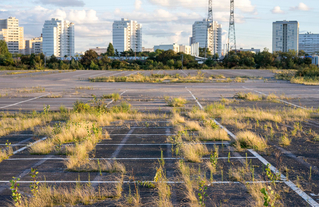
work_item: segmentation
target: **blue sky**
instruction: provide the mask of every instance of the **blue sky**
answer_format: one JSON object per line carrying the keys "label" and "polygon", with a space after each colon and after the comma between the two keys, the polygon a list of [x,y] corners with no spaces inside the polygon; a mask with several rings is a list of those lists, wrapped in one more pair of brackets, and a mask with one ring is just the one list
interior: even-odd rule
{"label": "blue sky", "polygon": [[[121,0],[117,1],[105,0],[0,0],[0,18],[6,18],[10,16],[14,16],[19,19],[21,26],[25,27],[25,38],[28,39],[41,35],[42,28],[44,21],[53,17],[63,18],[74,22],[76,26],[76,52],[84,51],[93,47],[106,47],[112,40],[112,22],[121,18],[128,18],[137,21],[143,25],[143,47],[152,47],[157,44],[166,44],[170,43],[188,44],[194,21],[202,20],[207,14],[207,0]],[[252,47],[262,49],[266,47],[271,50],[272,32],[272,22],[279,20],[297,20],[300,24],[300,33],[308,32],[319,33],[318,18],[319,20],[319,11],[318,0],[269,0],[265,1],[257,0],[235,0],[236,12],[236,29],[237,43],[238,47],[248,48]],[[213,0],[214,4],[214,20],[219,21],[223,25],[224,33],[224,44],[226,40],[228,28],[229,10],[229,0]]]}

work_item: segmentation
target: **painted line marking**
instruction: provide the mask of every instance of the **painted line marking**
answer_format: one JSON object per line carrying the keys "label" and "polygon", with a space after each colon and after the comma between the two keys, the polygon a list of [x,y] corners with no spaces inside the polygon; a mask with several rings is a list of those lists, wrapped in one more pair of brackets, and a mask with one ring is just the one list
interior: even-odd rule
{"label": "painted line marking", "polygon": [[87,78],[90,78],[98,76],[102,74],[105,74],[106,72],[106,75],[110,75],[108,74],[114,71],[104,71],[103,73],[99,73],[95,75],[90,76]]}
{"label": "painted line marking", "polygon": [[[114,100],[111,100],[111,101],[107,103],[106,107],[108,107],[112,102],[113,104]],[[126,94],[127,90],[123,92],[119,95],[122,96],[125,92]]]}
{"label": "painted line marking", "polygon": [[[167,135],[165,134],[131,134],[128,136],[165,136]],[[125,136],[128,134],[110,134],[110,136]],[[168,135],[166,136],[173,136],[177,134],[170,134]]]}
{"label": "painted line marking", "polygon": [[130,76],[139,72],[140,71],[135,71],[137,72],[134,72],[125,76],[126,77]]}
{"label": "painted line marking", "polygon": [[[276,174],[279,173],[281,177],[281,180],[294,191],[309,204],[314,207],[319,207],[319,204],[304,192],[299,188],[292,182],[289,180],[282,174],[273,166],[265,159],[258,154],[258,153],[251,149],[247,150],[250,152],[257,158],[265,165],[270,165],[270,170],[271,168],[272,172]],[[222,128],[231,136],[236,140],[237,140],[237,137],[232,133],[224,127]],[[186,88],[192,95],[194,99],[198,102],[195,96]],[[214,120],[217,125],[221,126],[223,125],[219,124],[216,120]],[[199,104],[198,104],[201,108],[202,109],[204,108]]]}
{"label": "painted line marking", "polygon": [[[43,183],[62,183],[60,184],[67,183],[83,183],[102,184],[116,184],[122,182],[126,184],[134,183],[138,183],[142,182],[147,183],[157,183],[154,181],[38,181],[36,182]],[[242,182],[240,182],[234,181],[236,182],[230,181],[214,181],[216,182],[211,182],[211,184],[242,184]],[[170,184],[182,184],[185,182],[181,181],[167,181],[163,183]],[[270,183],[273,181],[247,181],[244,183]],[[35,182],[33,181],[17,181],[17,183],[24,184],[29,184]],[[10,181],[0,181],[0,183],[10,183]],[[282,181],[278,181],[277,183],[282,183]]]}
{"label": "painted line marking", "polygon": [[21,152],[26,149],[34,145],[35,144],[36,144],[47,139],[47,137],[45,137],[41,139],[26,146],[13,152],[13,156],[14,155],[18,153]]}
{"label": "painted line marking", "polygon": [[[121,142],[121,144],[125,144],[129,138],[131,134],[132,134],[135,129],[134,127],[133,127],[124,138]],[[123,147],[123,145],[119,145],[119,146],[113,154],[112,154],[111,158],[116,158],[118,155],[120,151]]]}
{"label": "painted line marking", "polygon": [[[129,146],[175,146],[175,144],[166,143],[162,144],[164,143],[161,143],[157,144],[98,144],[96,145],[103,146],[116,146],[120,145]],[[204,143],[199,143],[197,144],[210,145],[228,145],[231,143],[227,142],[206,142],[208,143],[202,142]],[[184,143],[187,144],[189,143]]]}
{"label": "painted line marking", "polygon": [[[295,107],[303,109],[308,109],[303,107],[302,107],[292,103],[279,99],[275,99],[281,102],[285,103],[289,105],[295,106]],[[267,94],[263,93],[253,89],[249,88],[243,86],[244,89],[252,90],[256,92],[257,93],[268,96]]]}
{"label": "painted line marking", "polygon": [[[160,158],[114,158],[110,157],[112,158],[91,158],[88,160],[158,160],[162,159],[167,160],[185,160],[182,158],[174,158],[170,157],[162,158],[158,157]],[[45,159],[48,160],[60,160],[64,161],[65,160],[69,160],[69,158],[42,158],[38,157],[40,158],[11,158],[6,160],[9,161],[24,161],[41,160]],[[219,157],[218,159],[220,160],[235,159],[246,159],[246,157]],[[247,159],[257,159],[259,158],[253,157],[247,157]],[[211,158],[200,158],[203,160],[208,160]]]}
{"label": "painted line marking", "polygon": [[181,70],[183,74],[184,72],[185,76],[189,76],[182,70]]}
{"label": "painted line marking", "polygon": [[30,99],[23,101],[13,104],[8,105],[6,106],[0,107],[0,109],[2,109],[17,105],[22,104],[20,103],[30,102],[30,101],[38,99],[43,97],[46,96],[50,95],[52,93],[47,93],[47,94],[40,96]]}

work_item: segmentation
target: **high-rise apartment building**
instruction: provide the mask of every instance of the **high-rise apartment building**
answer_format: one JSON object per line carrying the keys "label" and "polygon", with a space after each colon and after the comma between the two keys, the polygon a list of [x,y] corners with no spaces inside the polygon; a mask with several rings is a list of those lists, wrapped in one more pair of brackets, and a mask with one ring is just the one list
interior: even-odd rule
{"label": "high-rise apartment building", "polygon": [[114,21],[113,26],[113,43],[114,49],[120,52],[128,51],[132,49],[135,52],[142,52],[142,25],[137,23],[138,22],[134,21],[122,18],[121,21]]}
{"label": "high-rise apartment building", "polygon": [[305,51],[305,53],[310,55],[319,53],[319,34],[313,34],[309,32],[305,34],[300,34],[299,37],[299,50],[301,50]]}
{"label": "high-rise apartment building", "polygon": [[[190,39],[190,45],[195,43],[199,43],[199,47],[202,48],[206,48],[207,43],[207,47],[213,55],[217,53],[220,57],[222,53],[222,26],[220,23],[219,25],[217,21],[210,22],[209,23],[207,19],[202,20],[204,21],[196,21],[193,25],[192,33],[192,37]],[[210,25],[214,26],[212,28],[208,29],[206,28]],[[210,36],[213,35],[213,37]]]}
{"label": "high-rise apartment building", "polygon": [[57,57],[74,56],[75,47],[74,32],[74,24],[64,20],[53,18],[50,20],[45,21],[42,31],[43,37],[43,53],[47,56],[51,56],[53,55]]}
{"label": "high-rise apartment building", "polygon": [[14,17],[10,17],[7,19],[0,19],[0,40],[2,40],[6,41],[8,48],[9,52],[12,53],[24,53],[25,46],[24,35],[24,29],[23,27],[19,27],[19,20]]}
{"label": "high-rise apartment building", "polygon": [[299,25],[298,21],[276,21],[278,22],[273,22],[273,42],[272,40],[273,48],[273,52],[280,51],[284,52],[288,52],[290,50],[295,50],[298,54],[299,48]]}
{"label": "high-rise apartment building", "polygon": [[43,40],[42,35],[41,37],[33,38],[30,40],[26,40],[25,43],[25,54],[28,55],[35,54],[39,54],[43,52],[42,47]]}

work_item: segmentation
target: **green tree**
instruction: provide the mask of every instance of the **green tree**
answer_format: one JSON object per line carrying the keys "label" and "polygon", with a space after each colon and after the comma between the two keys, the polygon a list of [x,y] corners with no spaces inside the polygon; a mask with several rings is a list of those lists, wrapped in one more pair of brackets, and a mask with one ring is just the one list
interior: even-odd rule
{"label": "green tree", "polygon": [[82,65],[86,68],[90,68],[90,66],[92,62],[93,61],[97,61],[98,54],[94,51],[93,50],[90,50],[86,51],[84,55],[82,57],[81,61],[80,61]]}
{"label": "green tree", "polygon": [[7,44],[4,40],[0,40],[0,55],[4,55],[10,52],[8,50]]}
{"label": "green tree", "polygon": [[91,61],[90,68],[91,69],[95,70],[99,70],[99,66],[94,63],[94,61]]}
{"label": "green tree", "polygon": [[[206,48],[199,48],[199,56],[201,57],[205,57],[205,52]],[[208,48],[207,50],[207,57],[208,57],[212,56],[211,52]]]}
{"label": "green tree", "polygon": [[106,54],[108,55],[106,56],[114,56],[115,54],[114,48],[112,44],[113,43],[109,43]]}

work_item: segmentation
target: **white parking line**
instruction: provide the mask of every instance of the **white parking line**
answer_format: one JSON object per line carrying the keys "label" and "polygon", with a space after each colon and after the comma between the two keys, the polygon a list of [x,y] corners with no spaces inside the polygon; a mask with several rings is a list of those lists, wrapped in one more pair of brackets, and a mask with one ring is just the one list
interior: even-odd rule
{"label": "white parking line", "polygon": [[16,103],[1,107],[0,108],[1,109],[7,108],[13,106],[18,105],[22,103],[29,102],[33,100],[35,100],[43,97],[46,96],[50,95],[52,93],[50,93],[37,97],[23,101]]}
{"label": "white parking line", "polygon": [[[157,183],[154,181],[51,181],[46,180],[42,181],[36,181],[40,183],[55,184],[74,183],[80,183],[102,184],[113,184],[122,183],[126,184],[139,183]],[[242,184],[242,182],[232,181],[213,181],[215,182],[210,182],[210,184],[209,186],[213,184]],[[171,184],[182,184],[185,182],[181,181],[166,181],[162,183]],[[272,181],[247,181],[244,183],[272,183]],[[26,184],[34,183],[34,181],[18,181],[15,183]],[[0,183],[10,183],[10,181],[0,181]],[[280,183],[283,181],[278,181],[275,183]]]}
{"label": "white parking line", "polygon": [[[147,158],[143,157],[135,158],[136,157],[130,158],[114,158],[110,157],[112,158],[89,158],[89,160],[128,160],[161,160],[159,159],[168,160],[184,160],[184,158],[175,158],[169,157],[161,158],[157,157],[153,158]],[[40,157],[37,157],[33,158],[10,158],[6,160],[9,161],[23,161],[42,160],[53,160],[62,161],[69,160],[69,158],[61,158],[57,157],[47,158]],[[253,157],[249,156],[251,157],[218,157],[219,160],[236,159],[258,159],[257,157]],[[211,158],[200,158],[203,160],[208,160]]]}
{"label": "white parking line", "polygon": [[[135,129],[134,127],[133,127],[124,138],[121,142],[121,144],[125,144],[127,140],[128,140],[130,136],[133,132]],[[123,145],[119,145],[119,146],[113,154],[112,154],[111,158],[116,158],[118,155],[120,151],[123,147]]]}
{"label": "white parking line", "polygon": [[140,71],[135,71],[137,72],[134,72],[130,74],[126,75],[126,77],[137,73]]}
{"label": "white parking line", "polygon": [[[289,180],[282,174],[273,166],[265,159],[258,154],[258,153],[251,149],[247,150],[250,152],[257,158],[265,165],[268,165],[269,163],[271,171],[276,174],[279,173],[282,181],[294,191],[309,204],[314,207],[319,207],[319,204],[304,192],[299,188],[292,182]],[[237,137],[232,133],[224,127],[223,128],[230,136],[236,140],[237,140]],[[192,92],[187,89],[193,97],[197,102],[199,106],[200,106],[202,110],[203,108],[196,98],[192,93]],[[223,126],[215,120],[214,120],[219,126]]]}
{"label": "white parking line", "polygon": [[99,73],[95,75],[90,76],[87,78],[90,78],[98,76],[102,74],[103,74],[107,73],[105,74],[110,75],[108,74],[114,71],[104,71],[103,73]]}
{"label": "white parking line", "polygon": [[[128,136],[166,136],[166,134],[131,134]],[[125,136],[128,134],[110,134],[110,136]],[[168,136],[173,136],[177,134],[175,134],[168,134]]]}
{"label": "white parking line", "polygon": [[189,76],[182,70],[181,70],[183,74],[184,72],[185,76]]}
{"label": "white parking line", "polygon": [[13,152],[13,156],[14,155],[30,147],[39,142],[43,141],[47,139],[47,137],[45,137],[41,139],[28,145]]}
{"label": "white parking line", "polygon": [[[106,107],[107,107],[112,103],[114,102],[114,99],[112,100],[111,101],[107,103]],[[119,95],[122,96],[125,92],[126,94],[127,90],[123,92]]]}
{"label": "white parking line", "polygon": [[[285,103],[289,105],[295,106],[295,107],[303,109],[308,109],[303,107],[302,107],[292,103],[279,99],[275,99],[281,102]],[[263,93],[253,89],[245,87],[242,87],[245,89],[252,90],[257,93],[268,96],[267,94]]]}

